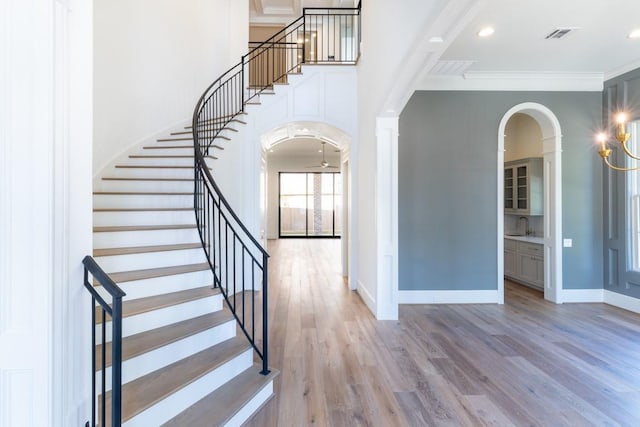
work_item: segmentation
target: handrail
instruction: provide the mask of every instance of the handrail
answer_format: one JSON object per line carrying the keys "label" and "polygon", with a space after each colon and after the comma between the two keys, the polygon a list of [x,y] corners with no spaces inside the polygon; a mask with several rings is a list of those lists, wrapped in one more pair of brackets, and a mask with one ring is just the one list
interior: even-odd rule
{"label": "handrail", "polygon": [[[246,227],[232,208],[213,177],[206,162],[213,144],[238,116],[245,113],[245,105],[263,92],[278,83],[286,83],[290,73],[300,73],[302,64],[356,64],[360,54],[360,5],[356,8],[304,8],[303,15],[265,41],[250,49],[240,62],[229,69],[206,88],[195,106],[192,121],[192,129],[194,144],[194,211],[201,242],[213,276],[213,286],[220,289],[226,302],[243,332],[262,361],[262,374],[268,374],[268,253]],[[261,302],[255,300],[260,292],[262,297]],[[256,334],[257,325],[263,336]]]}
{"label": "handrail", "polygon": [[[99,426],[106,426],[109,420],[112,427],[120,427],[122,415],[122,312],[122,299],[126,294],[100,267],[91,256],[85,256],[82,262],[84,266],[84,285],[92,297],[92,422],[91,426],[96,427],[97,404],[100,414]],[[106,359],[107,335],[106,331],[107,313],[111,318],[111,412],[107,414],[107,381],[106,372],[107,368]],[[97,363],[96,338],[96,300],[99,304],[101,325],[101,350],[100,355],[101,389],[100,400],[97,399],[96,383]],[[89,272],[113,300],[110,305],[100,294],[89,280]]]}

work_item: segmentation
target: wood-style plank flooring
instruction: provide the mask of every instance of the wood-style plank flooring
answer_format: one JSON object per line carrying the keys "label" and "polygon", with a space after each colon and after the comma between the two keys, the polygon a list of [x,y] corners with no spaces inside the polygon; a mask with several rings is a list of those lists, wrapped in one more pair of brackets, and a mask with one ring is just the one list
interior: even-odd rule
{"label": "wood-style plank flooring", "polygon": [[376,321],[356,293],[348,290],[341,277],[338,240],[318,240],[282,239],[269,242],[270,262],[270,364],[281,371],[274,385],[276,396],[249,422],[251,426],[640,426],[640,315],[602,304],[576,304],[554,305],[543,300],[539,292],[506,281],[506,305],[401,305],[399,321]]}

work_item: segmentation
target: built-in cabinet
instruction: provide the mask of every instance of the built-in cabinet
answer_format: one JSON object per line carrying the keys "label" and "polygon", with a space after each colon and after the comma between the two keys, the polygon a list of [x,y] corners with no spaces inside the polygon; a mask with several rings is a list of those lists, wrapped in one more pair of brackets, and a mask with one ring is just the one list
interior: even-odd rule
{"label": "built-in cabinet", "polygon": [[530,158],[526,159],[511,161],[505,163],[504,176],[504,209],[506,214],[527,215],[543,215],[543,167],[542,158]]}
{"label": "built-in cabinet", "polygon": [[521,241],[510,239],[504,239],[504,276],[512,280],[540,290],[544,290],[544,253],[542,244]]}

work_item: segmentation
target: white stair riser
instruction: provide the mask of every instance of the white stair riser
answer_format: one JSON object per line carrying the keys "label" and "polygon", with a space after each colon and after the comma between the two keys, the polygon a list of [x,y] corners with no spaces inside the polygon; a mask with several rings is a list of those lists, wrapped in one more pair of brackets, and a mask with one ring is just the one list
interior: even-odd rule
{"label": "white stair riser", "polygon": [[155,295],[179,291],[199,287],[208,286],[213,283],[211,270],[198,271],[186,273],[140,280],[118,283],[118,286],[127,294],[125,300],[147,297]]}
{"label": "white stair riser", "polygon": [[176,392],[124,423],[123,426],[132,427],[144,427],[161,425],[227,382],[243,371],[249,368],[252,365],[253,353],[251,348],[226,363]]}
{"label": "white stair riser", "polygon": [[273,380],[268,383],[248,402],[243,406],[239,412],[235,414],[229,422],[225,423],[223,427],[241,427],[255,412],[261,408],[263,404],[269,400],[273,395]]}
{"label": "white stair riser", "polygon": [[[169,344],[131,359],[125,360],[122,365],[122,383],[124,384],[175,362],[235,336],[236,328],[235,319]],[[111,367],[106,369],[106,389],[111,390]],[[97,384],[100,384],[101,371],[96,373]]]}
{"label": "white stair riser", "polygon": [[[134,157],[130,157],[121,164],[151,165],[177,165],[192,166],[194,163],[194,157],[186,158],[167,158],[159,157],[149,158],[145,157],[141,158]],[[153,153],[149,154],[146,152],[142,155],[163,155],[160,153]],[[189,154],[193,156],[193,153]]]}
{"label": "white stair riser", "polygon": [[[222,310],[223,298],[221,294],[217,294],[209,297],[191,301],[143,313],[123,319],[123,337],[154,329],[202,315]],[[112,341],[111,329],[112,325],[110,321],[106,323],[106,342]],[[96,325],[96,337],[101,337],[101,325]]]}
{"label": "white stair riser", "polygon": [[195,249],[155,252],[119,255],[99,257],[95,257],[96,261],[106,273],[110,273],[120,271],[127,271],[165,267],[169,265],[186,265],[206,262],[206,257],[202,248],[195,248]]}
{"label": "white stair riser", "polygon": [[194,212],[191,208],[190,210],[172,211],[101,211],[93,213],[93,222],[94,226],[118,226],[141,225],[158,225],[179,224],[183,225],[190,224],[195,224],[195,216]]}
{"label": "white stair riser", "polygon": [[122,177],[145,178],[194,178],[194,171],[192,167],[189,168],[114,168],[109,172],[107,176],[112,177]]}
{"label": "white stair riser", "polygon": [[[193,153],[193,140],[182,140],[176,141],[176,139],[192,138],[192,133],[188,134],[174,135],[167,135],[160,138],[164,141],[155,141],[151,143],[144,144],[145,147],[152,146],[172,146],[179,145],[190,146]],[[183,128],[175,130],[175,132],[191,132],[190,130],[182,129]]]}
{"label": "white stair riser", "polygon": [[156,194],[152,195],[147,195],[99,194],[94,194],[93,199],[93,204],[94,208],[179,208],[187,206],[193,206],[193,195],[189,194],[181,195]]}
{"label": "white stair riser", "polygon": [[94,248],[108,248],[129,247],[159,245],[164,245],[180,243],[197,243],[201,241],[196,228],[189,228],[187,229],[153,230],[129,231],[107,232],[94,232]]}
{"label": "white stair riser", "polygon": [[[194,151],[193,147],[187,147],[183,148],[148,148],[137,151],[135,154],[150,155],[183,155],[192,156],[194,155]],[[175,142],[175,144],[169,144],[163,146],[167,147],[171,147],[182,146],[185,144],[182,142]],[[163,145],[157,145],[162,147]]]}
{"label": "white stair riser", "polygon": [[187,181],[149,181],[127,180],[100,180],[96,185],[95,191],[112,191],[131,192],[135,191],[162,192],[193,192],[194,188],[194,184],[193,180]]}

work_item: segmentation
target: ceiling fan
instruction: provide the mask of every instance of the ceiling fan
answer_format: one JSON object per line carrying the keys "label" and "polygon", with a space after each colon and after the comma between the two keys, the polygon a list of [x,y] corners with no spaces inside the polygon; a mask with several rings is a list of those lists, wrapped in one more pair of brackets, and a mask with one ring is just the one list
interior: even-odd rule
{"label": "ceiling fan", "polygon": [[322,149],[322,160],[319,165],[309,166],[306,167],[309,168],[314,168],[319,167],[324,169],[327,168],[338,168],[338,166],[333,166],[328,163],[325,158],[325,147],[326,143],[325,141],[321,141]]}

